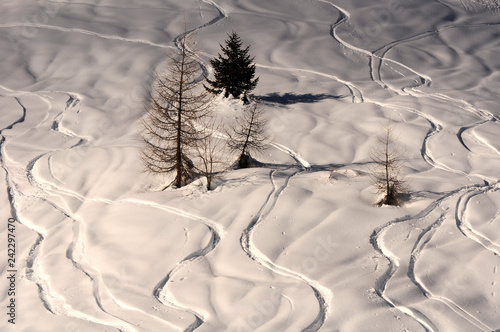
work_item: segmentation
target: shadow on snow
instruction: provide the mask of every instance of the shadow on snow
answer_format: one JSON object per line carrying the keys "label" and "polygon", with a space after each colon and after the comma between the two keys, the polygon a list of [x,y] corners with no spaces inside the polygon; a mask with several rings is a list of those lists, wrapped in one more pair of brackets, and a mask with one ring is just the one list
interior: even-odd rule
{"label": "shadow on snow", "polygon": [[343,95],[337,96],[329,94],[312,94],[310,93],[306,94],[302,94],[286,93],[282,94],[275,92],[259,97],[260,101],[264,102],[281,104],[284,105],[288,105],[300,103],[313,103],[321,101],[327,99],[341,99],[349,95]]}

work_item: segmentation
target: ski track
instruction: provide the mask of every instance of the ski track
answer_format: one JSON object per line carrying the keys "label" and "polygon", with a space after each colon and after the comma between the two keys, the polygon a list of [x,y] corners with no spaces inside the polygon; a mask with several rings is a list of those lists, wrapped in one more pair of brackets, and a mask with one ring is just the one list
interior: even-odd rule
{"label": "ski track", "polygon": [[64,28],[62,27],[43,24],[32,23],[28,22],[22,23],[16,23],[0,24],[0,28],[13,28],[24,27],[37,28],[57,31],[69,33],[74,33],[81,34],[104,39],[126,42],[133,43],[137,43],[160,48],[172,49],[174,46],[160,44],[152,42],[147,40],[139,39],[127,38],[114,35],[109,35],[83,29],[73,28]]}
{"label": "ski track", "polygon": [[252,236],[257,227],[262,223],[273,210],[277,203],[279,198],[283,192],[289,185],[291,179],[305,170],[302,166],[300,169],[293,172],[285,178],[283,185],[278,187],[274,179],[275,170],[270,171],[269,176],[273,188],[258,212],[244,231],[240,239],[241,247],[250,258],[266,268],[277,274],[294,279],[307,284],[312,290],[319,304],[319,312],[316,318],[305,328],[301,331],[306,332],[318,331],[324,323],[329,313],[331,304],[333,300],[333,292],[319,283],[303,275],[282,266],[276,264],[258,249],[252,241]]}
{"label": "ski track", "polygon": [[[492,331],[493,329],[486,325],[448,298],[433,294],[427,289],[422,281],[417,278],[415,270],[415,265],[426,244],[430,239],[443,220],[439,219],[436,223],[422,233],[410,258],[408,275],[412,281],[426,297],[438,300],[444,304],[454,312],[478,328],[485,331]],[[427,93],[417,90],[418,86],[404,88],[400,90],[411,96],[418,98],[429,98],[440,103],[451,103],[455,108],[479,117],[479,121],[459,128],[456,135],[462,146],[469,152],[473,153],[465,143],[462,137],[463,132],[488,122],[498,122],[498,117],[487,111],[478,108],[463,100],[456,99],[440,93]],[[455,216],[458,229],[469,239],[476,242],[484,248],[498,256],[500,252],[500,247],[473,229],[466,219],[467,205],[470,199],[485,192],[499,191],[498,183],[491,185],[487,184],[483,187],[475,187],[462,193],[455,209]],[[432,166],[462,176],[469,177],[469,175],[461,171],[453,169],[432,159],[425,143],[433,136],[443,129],[442,125],[426,117],[432,127],[425,138],[422,150],[422,157]],[[454,28],[459,26],[446,26],[439,29],[427,32],[405,39],[396,41],[377,50],[383,50],[377,70],[378,78],[382,83],[381,72],[382,61],[389,50],[405,42],[410,42],[438,34],[443,30]],[[432,81],[427,79],[422,79],[422,85],[430,86]],[[429,232],[429,237],[422,245],[419,241]],[[478,27],[492,24],[479,24],[477,25],[468,25],[467,27]],[[392,266],[394,260],[380,250],[390,261]],[[399,92],[385,85],[398,94]]]}
{"label": "ski track", "polygon": [[[228,14],[221,6],[217,5],[214,1],[210,0],[201,0],[201,1],[214,7],[218,13],[217,17],[213,18],[211,21],[193,29],[186,32],[178,36],[173,40],[178,50],[182,50],[182,41],[184,37],[188,37],[198,31],[209,26],[217,24],[220,21],[228,18]],[[188,50],[191,56],[195,57],[195,58],[199,63],[203,71],[203,75],[199,78],[197,83],[201,83],[207,77],[212,73],[212,67],[204,60],[198,55],[190,50]],[[199,52],[200,55],[205,55],[205,53]],[[200,11],[201,14],[201,8]]]}
{"label": "ski track", "polygon": [[[61,197],[64,202],[64,197],[73,197],[82,202],[109,204],[120,203],[142,205],[158,209],[205,224],[212,234],[212,240],[207,246],[191,254],[178,264],[155,288],[153,294],[162,304],[166,304],[175,309],[187,311],[195,316],[197,320],[185,331],[191,331],[200,326],[203,321],[202,316],[187,308],[183,308],[180,304],[168,300],[168,295],[165,295],[165,302],[160,297],[163,288],[173,274],[188,261],[191,261],[210,252],[224,235],[225,230],[215,222],[208,219],[196,216],[182,210],[152,202],[133,199],[124,199],[116,201],[100,198],[90,198],[52,183],[38,179],[33,173],[37,162],[46,155],[50,156],[63,150],[53,150],[38,156],[29,162],[26,168],[27,177],[31,185],[40,188],[44,193]],[[134,326],[139,326],[140,316],[145,316],[149,319],[170,328],[177,328],[158,318],[130,305],[125,304],[114,297],[106,286],[98,270],[88,264],[85,255],[85,222],[72,214],[72,212],[46,199],[41,199],[56,209],[64,216],[73,221],[73,239],[67,251],[67,258],[72,261],[73,265],[90,279],[93,286],[93,293],[97,304],[102,311],[126,323],[125,327],[120,325],[114,326],[121,330],[135,331]],[[54,119],[52,128],[68,136],[78,139],[79,142],[64,150],[69,150],[81,145],[91,143],[62,126],[61,122],[65,111],[69,108],[76,106],[81,100],[73,94],[67,93],[69,97],[66,110],[58,114]],[[60,311],[70,316],[68,310]],[[100,322],[94,318],[93,322]]]}
{"label": "ski track", "polygon": [[[479,122],[459,128],[457,138],[465,149],[471,152],[462,139],[463,132],[490,121],[500,121],[499,117],[475,107],[467,102],[440,94],[431,94],[416,90],[420,86],[431,86],[432,79],[403,64],[384,57],[391,49],[403,43],[411,42],[438,34],[443,30],[459,27],[451,25],[393,42],[380,48],[373,53],[349,44],[338,36],[336,29],[348,21],[351,14],[329,1],[317,0],[332,6],[340,13],[340,17],[331,27],[330,35],[343,46],[368,57],[371,78],[375,83],[398,94],[402,93],[417,98],[429,98],[444,103],[451,103],[459,109],[477,115]],[[445,201],[460,194],[456,208],[456,224],[463,235],[495,254],[500,255],[500,246],[474,230],[467,220],[467,204],[473,196],[500,190],[499,181],[492,185],[463,187],[444,195],[415,216],[390,222],[374,230],[370,238],[373,247],[389,260],[389,270],[376,282],[376,293],[389,304],[419,322],[426,331],[437,331],[435,325],[420,312],[397,303],[385,295],[387,285],[399,267],[399,259],[385,246],[384,235],[388,229],[401,223],[424,218],[434,211]],[[280,144],[271,142],[272,146],[289,154],[299,165],[300,169],[287,176],[282,186],[277,187],[274,177],[274,170],[269,174],[273,189],[258,214],[251,222],[241,236],[241,246],[250,258],[274,272],[307,283],[313,291],[321,308],[318,317],[303,331],[318,331],[328,316],[333,293],[315,281],[288,269],[275,264],[254,246],[252,239],[253,232],[274,208],[281,194],[287,188],[291,178],[310,168],[310,164],[294,151]],[[13,217],[38,235],[27,259],[27,276],[37,284],[40,298],[47,310],[55,314],[62,314],[125,330],[131,326],[114,325],[75,311],[60,298],[51,292],[37,259],[47,232],[25,219],[17,212],[16,198],[24,195],[16,190],[5,162],[6,157],[4,132],[25,121],[26,111],[19,98],[15,97],[23,109],[23,116],[4,129],[0,130],[0,164],[6,174],[5,179]],[[170,298],[164,289],[172,275],[188,263],[211,252],[223,237],[225,230],[213,221],[190,214],[184,211],[152,202],[132,199],[125,199],[116,202],[143,205],[159,209],[200,222],[206,225],[212,234],[212,238],[208,245],[189,255],[179,262],[155,287],[154,296],[161,302],[166,301],[170,306],[189,312],[195,316],[195,322],[185,330],[193,331],[204,323],[203,316],[188,308],[183,307]],[[423,142],[421,152],[423,158],[430,166],[460,175],[468,175],[435,161],[428,148],[428,141],[443,129],[443,125],[435,119],[417,110],[365,99],[361,90],[352,83],[336,76],[311,70],[256,65],[263,69],[298,72],[326,77],[343,84],[350,90],[353,103],[366,102],[414,113],[426,119],[431,126]],[[89,265],[85,258],[84,222],[76,219],[62,208],[47,200],[41,199],[60,211],[63,216],[73,219],[73,240],[68,250],[68,257],[76,267],[92,280],[95,296],[100,308],[106,313],[101,297],[118,304],[104,285],[99,272]],[[410,257],[408,276],[426,297],[440,301],[479,328],[492,330],[450,300],[431,293],[425,285],[416,275],[415,267],[419,257],[446,216],[442,215],[439,219],[420,234]],[[76,198],[83,202],[114,203],[109,200],[89,198],[55,184],[36,180],[33,173],[36,162],[46,155],[58,151],[50,151],[32,160],[26,167],[26,173],[31,184],[39,187],[43,192]],[[396,89],[383,81],[381,72],[383,63],[391,63],[413,73],[420,78],[420,84]],[[106,39],[137,43],[164,48],[173,47],[138,39],[131,39],[84,30],[30,23],[1,24],[0,28],[31,27],[83,34]],[[210,0],[201,0],[215,7],[219,15],[207,23],[188,32],[192,33],[228,17],[223,8]],[[72,137],[78,137],[72,132],[60,126],[64,110],[54,118],[52,129]],[[66,108],[77,106],[79,99],[70,93]],[[203,60],[199,59],[205,74],[212,70]],[[69,149],[89,143],[85,138],[81,139]],[[4,88],[19,96],[32,93],[15,91]],[[174,40],[178,48],[181,35]],[[139,310],[130,306],[128,310]]]}
{"label": "ski track", "polygon": [[[70,259],[75,267],[82,272],[90,279],[93,286],[93,294],[99,308],[104,312],[128,324],[127,330],[137,331],[134,326],[140,326],[142,321],[145,319],[156,322],[166,328],[174,328],[176,327],[155,316],[147,313],[135,307],[129,305],[115,298],[106,286],[99,271],[90,265],[87,260],[85,254],[85,222],[76,216],[67,215],[73,220],[73,239],[71,244],[67,251],[67,258]],[[74,197],[82,202],[90,202],[108,204],[112,204],[111,200],[99,198],[89,198],[78,193],[55,185],[38,179],[37,184],[43,191],[57,195],[63,198],[64,202],[64,196]],[[68,136],[79,139],[77,143],[67,149],[69,150],[79,146],[88,144],[91,142],[79,137],[73,132],[62,126],[61,122],[65,111],[74,107],[80,103],[81,99],[75,94],[67,93],[69,97],[64,111],[57,115],[54,120],[52,128]],[[36,162],[42,156],[39,156],[27,170],[32,170]],[[51,156],[60,150],[50,152]],[[140,329],[144,330],[143,325]],[[31,178],[34,178],[31,172]]]}
{"label": "ski track", "polygon": [[[84,235],[85,223],[77,218],[71,216],[71,212],[67,211],[46,199],[41,199],[73,221],[73,240],[67,251],[67,258],[71,260],[74,266],[83,273],[91,280],[93,287],[93,293],[97,304],[102,311],[130,324],[124,325],[113,325],[74,311],[65,304],[62,298],[56,306],[48,297],[54,297],[46,281],[39,277],[42,273],[40,269],[31,271],[31,279],[37,283],[41,300],[49,311],[55,314],[63,314],[115,327],[120,330],[136,330],[130,325],[138,325],[131,322],[127,322],[127,318],[115,315],[105,308],[104,302],[118,309],[123,308],[134,311],[140,311],[139,309],[127,305],[114,298],[104,284],[99,271],[89,265],[85,257],[85,240]],[[120,202],[146,205],[198,221],[203,222],[209,229],[212,234],[212,239],[206,248],[201,249],[189,255],[174,268],[157,286],[154,291],[155,296],[161,303],[160,293],[172,274],[188,262],[205,255],[215,247],[224,233],[223,229],[215,222],[194,216],[181,210],[149,202],[128,199]],[[33,172],[37,162],[44,156],[49,155],[49,161],[53,154],[62,150],[53,150],[38,156],[29,162],[26,168],[26,174],[30,184],[37,187],[47,194],[52,194],[62,197],[66,196],[73,197],[83,202],[96,202],[109,204],[114,203],[110,200],[87,197],[58,185],[37,179]],[[28,23],[0,24],[0,28],[29,27],[39,28],[71,33],[77,33],[106,39],[143,44],[156,47],[173,49],[172,46],[162,45],[145,40],[125,38],[117,36],[104,34],[82,29],[71,29],[27,22]],[[59,92],[68,94],[69,98],[66,103],[66,108],[54,118],[51,129],[73,138],[79,138],[78,142],[67,149],[90,144],[89,140],[80,137],[68,129],[63,127],[61,122],[65,111],[76,106],[80,101],[79,95],[73,93]],[[30,251],[30,257],[27,264],[30,268],[35,266],[37,255],[45,237],[43,230],[37,231],[36,226],[32,225],[31,229],[38,233],[38,238]],[[212,1],[208,0],[201,1],[213,5],[217,10],[220,16],[188,33],[193,33],[198,30],[213,24],[228,16],[223,9]],[[185,331],[193,331],[203,323],[202,316],[191,310],[184,308],[173,301],[168,301],[172,307],[190,312],[195,316],[197,320]],[[23,117],[5,129],[10,129],[16,124],[24,121],[26,111],[23,106],[24,112]],[[141,311],[139,314],[147,315],[149,319],[158,320],[160,319]],[[2,160],[2,167],[6,172],[7,182],[9,182],[9,173]],[[182,35],[175,39],[175,43],[179,48],[179,41]],[[5,141],[3,134],[0,143],[2,149]],[[199,58],[200,63],[205,68],[209,67]],[[13,210],[14,208],[13,197],[9,196]],[[19,221],[18,215],[13,211],[12,215]],[[11,187],[8,183],[9,195],[11,195]],[[10,92],[18,93],[12,90],[4,88]]]}
{"label": "ski track", "polygon": [[[459,27],[456,25],[452,25],[393,42],[380,48],[373,53],[352,45],[341,39],[337,33],[337,28],[348,21],[350,13],[329,1],[323,0],[317,0],[334,7],[340,14],[339,18],[331,27],[330,35],[338,42],[345,47],[368,57],[370,76],[373,81],[385,89],[389,89],[398,95],[404,94],[418,98],[428,98],[443,103],[452,103],[458,109],[472,114],[480,118],[476,123],[459,128],[456,135],[463,147],[472,153],[463,140],[462,135],[464,131],[474,128],[489,121],[498,122],[500,118],[487,111],[479,109],[464,100],[459,100],[439,93],[429,94],[416,89],[421,86],[431,87],[432,83],[431,78],[397,61],[385,58],[389,50],[403,43],[410,42],[438,34],[443,30]],[[384,234],[390,228],[400,223],[420,219],[430,214],[445,200],[458,194],[462,195],[458,200],[456,211],[457,226],[466,237],[476,242],[486,249],[498,255],[500,247],[473,229],[466,219],[466,209],[468,201],[474,196],[489,191],[498,191],[498,182],[495,186],[486,185],[483,189],[476,185],[471,189],[466,187],[444,195],[416,216],[390,222],[374,230],[370,239],[371,245],[389,261],[389,269],[376,283],[376,293],[390,305],[416,320],[426,331],[431,332],[437,331],[437,327],[421,312],[401,305],[390,299],[384,294],[388,283],[399,267],[400,258],[394,255],[384,244]],[[432,294],[416,276],[415,265],[419,256],[434,233],[444,220],[444,215],[432,225],[421,233],[410,256],[408,276],[419,289],[425,297],[437,299],[443,303],[456,313],[477,327],[486,331],[492,329],[455,304],[452,300]],[[428,146],[429,140],[442,131],[443,125],[436,119],[413,108],[390,105],[384,103],[363,98],[362,102],[373,103],[383,107],[410,112],[426,119],[430,123],[430,128],[423,141],[421,151],[422,158],[432,167],[441,169],[462,176],[470,177],[466,173],[452,168],[433,159]],[[394,64],[411,72],[419,77],[420,82],[413,86],[396,89],[383,81],[381,71],[383,62]],[[492,24],[478,24],[476,25],[467,25],[467,27],[479,27]],[[350,87],[351,92],[357,90],[362,95],[361,90]],[[424,243],[420,243],[426,235],[427,239]],[[353,103],[355,98],[353,93]]]}
{"label": "ski track", "polygon": [[[337,33],[337,28],[343,24],[347,22],[350,17],[350,13],[344,9],[337,5],[329,1],[325,0],[316,0],[329,5],[333,7],[340,13],[340,17],[335,23],[331,25],[330,34],[334,39],[344,47],[349,49],[357,53],[367,56],[369,60],[370,74],[371,79],[382,87],[387,89],[387,86],[380,80],[375,78],[373,64],[374,59],[380,59],[381,62],[383,58],[369,51],[355,46],[343,40]],[[417,72],[413,69],[403,64],[398,62],[391,59],[385,59],[385,61],[398,65],[405,69],[414,73],[421,78],[427,82],[431,81],[429,76]]]}
{"label": "ski track", "polygon": [[[177,328],[160,319],[141,310],[130,306],[116,299],[105,285],[99,271],[89,265],[85,257],[85,240],[84,235],[85,223],[66,209],[46,199],[41,199],[62,213],[66,218],[70,218],[73,222],[73,239],[67,251],[67,258],[71,260],[74,266],[88,277],[92,283],[94,296],[97,304],[102,311],[128,324],[113,326],[121,330],[135,331],[134,326],[139,326],[141,320],[139,316],[145,316],[150,320],[155,321],[171,328]],[[193,254],[185,258],[191,260],[205,254],[212,250],[218,242],[224,231],[219,225],[210,220],[195,216],[181,210],[150,202],[130,199],[126,199],[114,202],[103,198],[90,198],[56,184],[37,179],[33,171],[36,167],[36,163],[43,157],[47,155],[51,156],[55,153],[63,151],[59,149],[44,153],[31,160],[26,167],[27,178],[31,185],[37,187],[47,194],[61,197],[64,202],[64,197],[72,197],[84,202],[111,204],[119,202],[145,205],[161,209],[168,212],[202,222],[212,231],[213,247],[198,251],[197,256]],[[62,121],[65,111],[77,105],[80,101],[76,94],[66,93],[69,97],[65,110],[56,115],[51,128],[67,136],[78,139],[77,143],[67,148],[68,150],[83,145],[87,145],[92,142],[78,136],[73,132],[62,125]],[[79,318],[75,313],[68,310],[58,310],[59,313]],[[153,294],[161,303],[165,304],[158,296],[161,288],[157,286]],[[201,325],[200,316],[190,309],[186,311],[195,314],[197,326]],[[170,302],[171,307],[175,309],[186,309],[177,304]],[[162,286],[169,280],[165,278]],[[90,320],[99,323],[97,319]],[[52,307],[46,304],[47,309]],[[187,331],[193,330],[191,326]],[[56,310],[48,310],[54,313]],[[48,287],[40,287],[45,289]]]}
{"label": "ski track", "polygon": [[[130,319],[130,312],[148,316],[148,319],[159,321],[165,325],[165,322],[138,309],[130,306],[114,298],[103,282],[100,272],[88,264],[84,254],[85,244],[84,233],[85,223],[81,220],[73,216],[62,208],[57,206],[53,203],[49,203],[73,221],[73,241],[68,249],[67,256],[76,268],[84,273],[92,281],[94,296],[99,307],[103,311],[133,326],[139,326]],[[184,261],[189,261],[206,254],[213,249],[225,232],[223,228],[213,221],[193,215],[182,210],[151,202],[131,199],[124,199],[115,201],[99,198],[90,198],[52,183],[36,179],[33,172],[37,161],[48,154],[52,155],[62,150],[54,150],[41,155],[33,159],[27,166],[27,174],[31,184],[39,187],[42,191],[64,198],[66,196],[75,198],[83,202],[88,202],[108,204],[121,203],[144,205],[204,223],[212,233],[212,240],[208,246],[188,256],[155,287],[154,296],[163,304],[167,304],[158,297],[162,289],[171,275],[177,271],[178,267],[184,265]],[[61,121],[63,116],[60,112],[54,120],[52,128],[70,137],[78,138],[73,132],[63,127]],[[186,310],[196,316],[195,328],[200,325],[200,315],[169,300],[168,305],[176,309]],[[78,143],[68,148],[68,150],[89,142],[81,138]],[[67,106],[78,104],[79,98],[75,102],[71,102],[73,97],[70,95]],[[127,315],[117,315],[112,312],[127,310]],[[186,331],[193,330],[191,325]]]}
{"label": "ski track", "polygon": [[487,326],[473,316],[450,299],[433,294],[425,285],[423,281],[417,276],[415,269],[415,265],[421,253],[425,248],[428,243],[429,243],[439,227],[441,226],[447,216],[443,213],[437,220],[420,234],[411,255],[408,272],[408,275],[411,280],[427,298],[439,301],[447,306],[457,314],[476,327],[484,331],[493,331],[493,328]]}
{"label": "ski track", "polygon": [[[71,212],[67,212],[62,208],[47,200],[42,199],[73,221],[73,240],[67,251],[67,258],[71,260],[74,266],[83,273],[91,280],[93,287],[93,292],[96,302],[101,310],[122,321],[128,323],[125,327],[120,325],[113,326],[121,330],[135,330],[132,326],[137,324],[129,320],[125,315],[119,316],[112,313],[107,307],[112,306],[114,311],[124,308],[130,311],[138,311],[140,315],[146,315],[149,319],[160,320],[157,316],[152,316],[134,307],[129,306],[114,298],[105,285],[99,271],[89,265],[85,257],[85,240],[84,235],[85,223],[77,218],[70,216]],[[174,273],[187,263],[207,254],[213,250],[225,232],[221,226],[210,220],[193,215],[178,209],[146,201],[127,199],[118,202],[144,205],[162,210],[203,223],[207,226],[212,234],[212,239],[207,246],[189,255],[175,266],[173,270],[169,272],[167,276],[158,283],[154,290],[153,294],[157,300],[174,308],[189,312],[195,316],[195,322],[188,327],[185,331],[193,331],[203,323],[204,317],[189,308],[185,308],[169,299],[168,294],[162,294],[163,288]],[[43,157],[47,155],[51,158],[53,154],[62,150],[56,150],[47,152],[38,156],[28,163],[26,170],[27,178],[32,186],[36,186],[46,193],[62,197],[66,196],[73,197],[83,202],[91,202],[113,204],[111,200],[96,198],[89,198],[74,191],[68,190],[59,185],[37,179],[33,173],[36,163]],[[62,120],[65,111],[78,105],[81,99],[77,94],[64,92],[70,96],[66,103],[66,108],[55,116],[51,129],[73,138],[78,138],[79,141],[67,149],[71,149],[91,143],[86,139],[80,137],[68,129],[62,126]],[[72,29],[36,24],[0,25],[1,27],[27,26],[83,34],[108,39],[146,44],[152,46],[166,48],[173,47],[153,43],[143,40],[131,39],[101,34],[86,30],[78,29]],[[217,9],[220,15],[208,23],[189,32],[189,34],[209,25],[214,24],[227,16],[221,7],[209,0],[202,1],[214,5]],[[80,316],[68,310],[53,310],[51,304],[47,303],[45,307],[53,313],[57,312],[71,316]],[[31,252],[36,252],[44,238],[39,232],[39,239]],[[39,285],[39,289],[47,290],[48,285]],[[175,39],[176,44],[179,48],[179,41],[182,35]],[[99,323],[98,319],[86,317],[91,321]],[[51,294],[50,291],[44,291],[44,294]]]}
{"label": "ski track", "polygon": [[[26,261],[26,265],[25,274],[28,280],[36,284],[38,291],[38,295],[44,307],[51,313],[55,315],[64,315],[78,319],[88,321],[100,325],[113,327],[121,331],[130,330],[119,324],[114,324],[110,322],[102,320],[74,309],[60,296],[52,291],[47,279],[48,279],[38,261],[39,254],[42,248],[48,232],[22,216],[17,206],[16,201],[21,197],[33,197],[49,204],[59,210],[59,208],[45,199],[34,195],[24,194],[14,180],[6,163],[4,157],[6,155],[5,144],[7,141],[5,137],[4,132],[25,121],[27,113],[27,109],[22,103],[19,97],[15,98],[24,111],[22,117],[0,131],[1,138],[0,143],[0,160],[1,166],[6,175],[5,179],[7,187],[8,198],[11,208],[11,214],[15,220],[37,234],[37,239],[30,249]],[[18,92],[8,89],[12,93],[19,96],[24,95],[29,95],[36,96],[50,104],[45,98],[32,93],[22,92]],[[70,217],[64,211],[60,210],[65,217]]]}
{"label": "ski track", "polygon": [[[390,306],[398,310],[417,321],[426,331],[431,332],[436,331],[436,327],[426,316],[414,309],[412,309],[396,303],[385,295],[385,289],[389,281],[396,272],[399,266],[399,258],[392,254],[383,244],[383,236],[386,230],[396,224],[407,220],[401,220],[394,222],[390,222],[383,227],[375,230],[371,236],[370,241],[375,249],[381,253],[389,262],[389,268],[385,275],[384,274],[375,287],[377,294]],[[375,58],[379,58],[376,54],[354,46],[346,42],[339,37],[336,30],[341,25],[347,22],[350,15],[350,13],[329,1],[323,0],[317,0],[332,6],[340,13],[340,18],[331,26],[330,35],[338,42],[345,47],[368,57],[371,79],[384,88],[388,88],[382,82],[378,82],[375,77],[373,67],[373,62]],[[380,106],[398,110],[408,111],[423,117],[430,123],[431,127],[424,140],[421,151],[424,159],[433,166],[438,164],[429,156],[427,146],[429,139],[441,130],[442,126],[434,119],[415,109],[400,107],[362,98],[362,102],[375,104]],[[425,77],[424,82],[430,82],[430,77],[425,76],[402,64],[395,61],[389,60],[389,61],[397,64],[415,73],[421,77]],[[353,96],[353,102],[355,102],[354,94]],[[356,90],[361,92],[357,87]]]}
{"label": "ski track", "polygon": [[[274,171],[271,171],[270,178],[274,188],[258,214],[261,217],[254,218],[248,227],[244,231],[241,237],[241,246],[250,258],[266,268],[278,274],[296,279],[309,285],[313,291],[318,301],[320,309],[318,315],[314,321],[302,331],[307,332],[318,331],[323,324],[326,318],[332,298],[331,291],[317,282],[290,270],[275,264],[255,247],[251,241],[251,235],[257,224],[271,212],[283,190],[287,187],[290,179],[301,171],[295,172],[286,178],[285,183],[280,189],[277,189],[273,178]],[[190,255],[177,264],[171,272],[161,281],[160,281],[155,289],[155,295],[160,301],[160,295],[166,284],[173,274],[190,262],[202,256],[213,250],[221,238],[222,229],[217,232],[210,226],[217,226],[205,223],[210,229],[212,233],[212,239],[207,247],[202,249]],[[201,0],[204,2],[213,5],[217,10],[219,15],[207,24],[189,31],[175,38],[175,43],[178,49],[182,49],[181,41],[184,36],[188,36],[198,30],[210,25],[215,24],[221,20],[228,18],[226,11],[211,0]],[[284,145],[273,142],[269,142],[270,145],[290,155],[298,164],[302,171],[311,167],[309,163],[296,152]],[[305,71],[314,74],[328,77],[346,85],[352,93],[353,103],[358,100],[363,101],[363,97],[361,91],[357,90],[351,83],[344,81],[333,75],[328,75],[318,72],[308,71],[300,69],[295,69],[298,71]],[[205,319],[201,314],[195,312],[191,309],[180,307],[195,315],[196,321],[185,331],[194,331],[204,323]],[[206,77],[211,73],[212,69],[208,64],[199,57],[197,57]],[[262,216],[263,209],[268,205],[272,195],[274,191],[274,201],[271,208]],[[292,71],[290,68],[286,68],[268,67],[256,64],[258,67],[276,70]],[[170,300],[168,294],[163,294],[161,297],[171,305],[177,305]],[[165,206],[155,206],[156,208],[165,209]],[[358,97],[354,92],[358,91]]]}
{"label": "ski track", "polygon": [[191,262],[205,256],[213,250],[224,236],[226,231],[221,225],[209,219],[195,215],[185,211],[169,206],[160,204],[153,202],[129,198],[127,199],[120,200],[116,203],[124,203],[141,205],[161,210],[176,215],[187,218],[205,225],[209,230],[211,234],[211,239],[206,247],[200,249],[190,254],[176,264],[172,270],[161,280],[157,284],[154,288],[153,294],[156,299],[161,303],[189,313],[195,316],[195,321],[185,329],[186,332],[193,331],[202,325],[206,319],[203,314],[199,313],[192,309],[181,305],[180,303],[176,303],[175,299],[166,291],[166,285],[175,273]]}
{"label": "ski track", "polygon": [[480,245],[485,249],[491,252],[497,256],[500,256],[500,245],[493,242],[485,236],[478,232],[474,230],[471,224],[467,220],[467,206],[469,202],[473,197],[484,194],[488,192],[495,192],[500,190],[500,181],[498,181],[491,185],[488,184],[483,187],[478,189],[474,191],[469,192],[461,197],[457,204],[455,217],[457,226],[464,236],[472,240]]}
{"label": "ski track", "polygon": [[[386,293],[387,285],[398,270],[400,265],[400,258],[395,255],[387,246],[384,241],[384,236],[387,231],[401,223],[405,223],[416,222],[425,218],[435,211],[447,201],[454,197],[458,197],[458,204],[472,192],[473,196],[491,190],[490,186],[473,185],[463,187],[444,194],[438,199],[433,202],[425,209],[416,215],[407,217],[389,222],[375,229],[370,238],[370,242],[375,249],[388,259],[389,263],[389,269],[377,281],[375,289],[377,294],[391,306],[402,311],[419,322],[426,331],[431,332],[435,332],[439,331],[429,318],[422,313],[414,309],[403,307],[387,297]],[[486,331],[493,331],[488,327],[472,315],[449,299],[432,293],[418,277],[415,268],[418,259],[433,235],[442,224],[446,218],[446,214],[442,213],[438,219],[420,233],[414,245],[409,258],[409,265],[407,274],[409,278],[418,288],[426,298],[437,300],[444,304],[454,312],[475,326]],[[470,227],[468,231],[477,235]],[[466,211],[464,207],[461,211]],[[483,243],[477,242],[483,246]]]}

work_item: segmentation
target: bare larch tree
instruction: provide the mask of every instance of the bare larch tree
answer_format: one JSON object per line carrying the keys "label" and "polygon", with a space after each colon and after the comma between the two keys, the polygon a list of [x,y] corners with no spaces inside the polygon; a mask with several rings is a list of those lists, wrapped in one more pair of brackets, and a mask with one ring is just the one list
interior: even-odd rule
{"label": "bare larch tree", "polygon": [[378,205],[390,205],[399,206],[401,196],[407,191],[406,178],[402,176],[401,171],[407,159],[405,152],[398,143],[394,135],[395,124],[389,123],[384,126],[382,134],[378,136],[378,143],[371,151],[371,158],[375,165],[370,169],[373,186],[377,189],[377,194],[384,195]]}
{"label": "bare larch tree", "polygon": [[268,138],[267,130],[268,120],[264,113],[262,108],[258,106],[257,102],[254,102],[245,109],[241,118],[237,119],[235,124],[230,129],[228,132],[229,139],[228,144],[230,150],[238,155],[237,164],[238,168],[246,168],[251,166],[252,160],[251,154],[260,153],[269,147],[265,142]]}
{"label": "bare larch tree", "polygon": [[226,150],[226,139],[221,132],[224,131],[222,124],[215,119],[212,118],[207,121],[203,129],[203,138],[197,148],[197,153],[199,161],[197,169],[201,175],[206,177],[207,181],[207,185],[206,186],[207,190],[211,190],[213,179],[222,174],[228,167],[226,160],[227,156]]}
{"label": "bare larch tree", "polygon": [[143,151],[142,158],[146,171],[156,174],[175,172],[175,179],[166,188],[172,184],[179,188],[188,183],[193,177],[193,164],[190,158],[196,154],[196,149],[203,137],[203,131],[195,124],[205,117],[211,111],[211,96],[199,82],[204,78],[196,50],[191,48],[192,44],[185,33],[177,43],[179,50],[169,56],[169,62],[167,66],[156,72],[152,90],[147,99],[147,113],[142,122],[143,128],[141,136],[145,144]]}

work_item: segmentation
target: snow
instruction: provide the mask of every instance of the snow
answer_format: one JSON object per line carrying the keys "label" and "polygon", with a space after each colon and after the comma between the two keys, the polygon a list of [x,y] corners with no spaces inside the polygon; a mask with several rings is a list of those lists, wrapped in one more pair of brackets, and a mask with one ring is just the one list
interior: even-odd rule
{"label": "snow", "polygon": [[[2,1],[0,8],[0,136],[0,230],[5,244],[9,234],[15,234],[15,264],[9,267],[7,244],[0,247],[2,331],[477,331],[500,330],[499,264],[500,246],[500,154],[498,96],[500,82],[498,5],[496,1],[450,0],[395,1],[295,0],[258,1],[216,0],[38,1]],[[269,118],[269,149],[257,157],[263,167],[227,171],[208,192],[202,178],[181,189],[160,190],[168,179],[143,174],[140,158],[141,142],[137,134],[144,113],[143,95],[151,86],[152,72],[162,65],[185,27],[200,49],[205,67],[231,30],[237,31],[255,59],[260,80],[256,91]],[[369,178],[370,152],[388,119],[396,125],[396,138],[407,150],[408,161],[404,170],[411,190],[402,207],[379,207]],[[240,102],[217,98],[217,113],[230,121],[243,108]],[[9,323],[7,304],[15,299],[15,325]],[[16,273],[15,295],[9,295],[8,275]],[[8,231],[8,218],[15,218],[15,231]]]}

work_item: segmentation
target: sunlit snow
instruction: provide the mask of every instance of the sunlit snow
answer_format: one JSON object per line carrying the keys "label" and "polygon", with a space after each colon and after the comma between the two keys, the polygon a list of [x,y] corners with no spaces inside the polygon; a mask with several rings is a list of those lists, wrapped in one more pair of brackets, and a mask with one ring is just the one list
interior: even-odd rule
{"label": "sunlit snow", "polygon": [[[495,0],[185,0],[111,0],[51,1],[3,0],[0,4],[0,202],[1,331],[349,331],[500,331],[500,135],[500,42],[499,2]],[[263,167],[226,171],[207,192],[202,178],[180,189],[161,190],[171,178],[153,177],[141,171],[139,125],[145,113],[144,96],[151,86],[154,70],[165,64],[169,52],[175,51],[185,26],[201,52],[200,64],[210,73],[209,60],[218,54],[228,32],[235,30],[254,57],[260,82],[253,94],[259,97],[269,119],[269,149],[256,157]],[[403,170],[409,190],[401,207],[378,206],[370,178],[370,152],[388,119],[396,126],[395,135],[409,158]],[[216,98],[216,111],[221,118],[231,119],[244,106],[238,101]],[[13,293],[9,275],[16,275]],[[15,256],[7,248],[15,242]]]}

